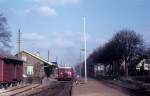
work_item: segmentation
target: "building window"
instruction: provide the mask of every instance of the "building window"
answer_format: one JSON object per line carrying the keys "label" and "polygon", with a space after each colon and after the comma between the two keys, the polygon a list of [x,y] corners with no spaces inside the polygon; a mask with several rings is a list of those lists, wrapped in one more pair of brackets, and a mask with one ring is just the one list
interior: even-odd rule
{"label": "building window", "polygon": [[29,65],[31,66],[27,66],[27,74],[29,75],[33,75],[33,66]]}

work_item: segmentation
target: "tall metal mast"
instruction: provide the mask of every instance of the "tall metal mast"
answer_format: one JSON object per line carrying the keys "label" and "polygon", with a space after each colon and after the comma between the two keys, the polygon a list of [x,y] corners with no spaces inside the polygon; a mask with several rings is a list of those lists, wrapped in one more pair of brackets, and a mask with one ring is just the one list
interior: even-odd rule
{"label": "tall metal mast", "polygon": [[84,54],[85,67],[85,84],[87,81],[87,66],[86,62],[87,64],[86,59],[86,54],[87,56],[86,50],[87,52],[86,47],[86,36],[85,23],[85,17],[83,17],[84,25],[84,31],[83,29],[84,33],[83,31],[84,35],[84,52],[85,56]]}

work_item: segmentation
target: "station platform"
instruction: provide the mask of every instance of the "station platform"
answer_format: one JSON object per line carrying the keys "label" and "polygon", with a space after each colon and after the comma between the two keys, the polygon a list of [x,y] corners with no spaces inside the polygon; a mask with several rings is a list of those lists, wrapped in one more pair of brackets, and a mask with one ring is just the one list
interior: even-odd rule
{"label": "station platform", "polygon": [[72,96],[131,96],[127,94],[121,90],[120,90],[107,86],[101,82],[93,79],[87,79],[89,80],[85,83],[84,84],[84,79],[82,78],[75,83],[74,84],[72,90]]}

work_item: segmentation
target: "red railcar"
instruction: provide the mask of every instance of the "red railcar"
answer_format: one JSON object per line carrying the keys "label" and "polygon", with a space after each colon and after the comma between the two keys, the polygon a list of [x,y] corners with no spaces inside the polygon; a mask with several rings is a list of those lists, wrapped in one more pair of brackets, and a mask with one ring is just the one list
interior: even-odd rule
{"label": "red railcar", "polygon": [[69,67],[60,67],[62,68],[58,68],[57,71],[57,79],[60,80],[73,80],[74,78],[74,72],[73,68]]}
{"label": "red railcar", "polygon": [[15,84],[22,81],[22,77],[23,71],[22,72],[23,66],[23,62],[22,60],[17,58],[18,57],[10,56],[0,56],[0,86],[9,86],[11,84]]}
{"label": "red railcar", "polygon": [[22,75],[23,77],[23,64],[18,64],[17,67],[17,74],[16,75],[17,81],[22,81],[23,79]]}

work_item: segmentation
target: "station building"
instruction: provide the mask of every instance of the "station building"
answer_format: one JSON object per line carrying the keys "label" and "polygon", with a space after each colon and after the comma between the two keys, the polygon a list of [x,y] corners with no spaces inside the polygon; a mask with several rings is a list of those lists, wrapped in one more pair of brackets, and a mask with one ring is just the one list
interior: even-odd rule
{"label": "station building", "polygon": [[33,54],[27,51],[24,50],[15,55],[19,56],[24,62],[23,65],[23,77],[25,82],[32,83],[41,83],[43,78],[45,77],[49,77],[50,75],[51,73],[52,75],[54,68],[55,70],[55,64],[50,62],[49,62],[43,58],[41,57],[39,53]]}

